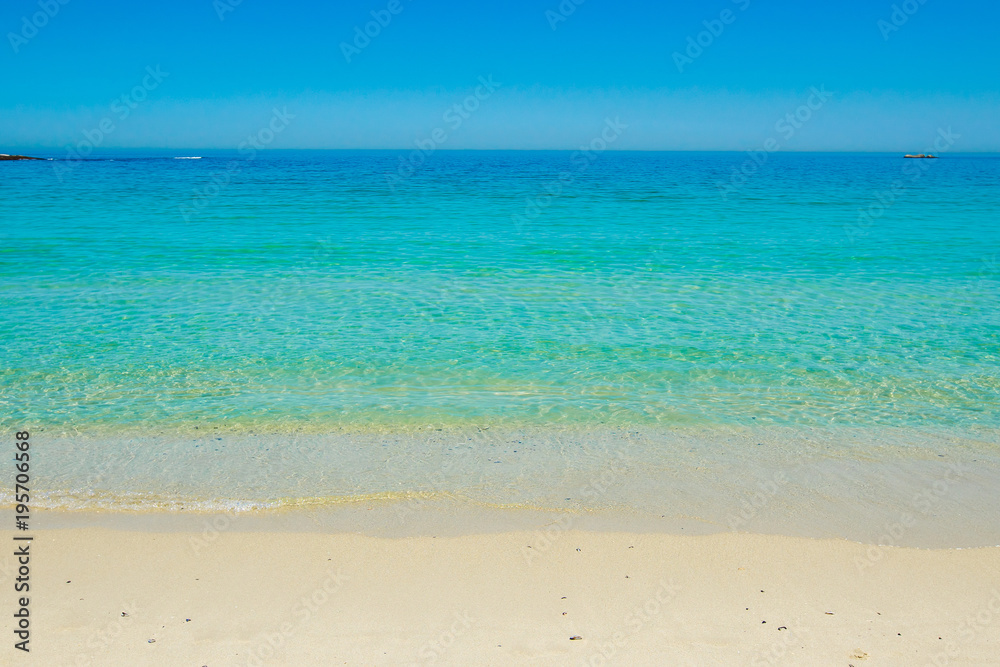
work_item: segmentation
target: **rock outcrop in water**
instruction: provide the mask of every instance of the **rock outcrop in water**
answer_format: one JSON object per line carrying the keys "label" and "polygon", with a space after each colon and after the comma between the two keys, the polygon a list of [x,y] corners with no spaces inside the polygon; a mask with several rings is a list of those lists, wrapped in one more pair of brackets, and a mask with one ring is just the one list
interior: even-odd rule
{"label": "rock outcrop in water", "polygon": [[40,158],[18,155],[0,154],[0,161],[15,160],[41,160],[44,158]]}

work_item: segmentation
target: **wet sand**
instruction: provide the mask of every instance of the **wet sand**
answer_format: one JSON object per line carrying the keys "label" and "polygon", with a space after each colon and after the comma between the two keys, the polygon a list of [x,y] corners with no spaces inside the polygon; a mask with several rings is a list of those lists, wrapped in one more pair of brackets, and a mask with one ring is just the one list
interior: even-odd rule
{"label": "wet sand", "polygon": [[[934,548],[1000,546],[1000,434],[993,429],[965,435],[897,429],[832,429],[778,428],[730,429],[589,429],[563,428],[270,434],[220,432],[115,437],[38,435],[34,510],[155,513],[182,517],[223,512],[250,514],[290,510],[327,511],[329,520],[302,530],[353,531],[395,537],[413,534],[396,530],[425,514],[428,503],[453,501],[458,506],[495,510],[499,530],[518,530],[532,525],[506,519],[505,510],[517,508],[519,516],[529,512],[611,513],[611,520],[574,528],[644,532],[744,532]],[[357,515],[352,507],[394,503],[402,510],[374,520],[372,514]],[[458,522],[460,535],[481,526],[476,516]],[[12,490],[0,489],[0,506],[13,507]],[[282,532],[287,526],[265,525],[258,529]],[[199,521],[169,529],[199,529]]]}

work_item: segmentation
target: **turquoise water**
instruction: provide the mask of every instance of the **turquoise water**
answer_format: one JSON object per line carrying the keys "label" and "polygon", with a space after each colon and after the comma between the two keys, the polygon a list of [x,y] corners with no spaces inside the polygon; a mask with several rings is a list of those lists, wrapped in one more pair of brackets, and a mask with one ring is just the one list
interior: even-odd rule
{"label": "turquoise water", "polygon": [[[801,534],[871,539],[959,461],[963,477],[909,538],[915,544],[993,544],[1000,467],[999,158],[955,155],[920,163],[886,155],[778,154],[724,199],[718,186],[747,160],[742,154],[604,154],[589,163],[570,153],[439,153],[398,182],[398,152],[271,152],[249,160],[223,152],[186,160],[123,154],[83,162],[7,162],[0,165],[0,298],[3,308],[0,426],[32,432],[33,501],[38,507],[231,510],[397,500],[404,516],[427,499],[468,500],[493,506],[571,510],[626,508],[656,518],[773,531],[807,520]],[[764,509],[741,510],[762,489],[773,490]]]}
{"label": "turquoise water", "polygon": [[[746,160],[740,153],[604,154],[585,167],[571,153],[437,153],[407,178],[390,187],[386,174],[398,174],[399,152],[273,152],[249,160],[222,152],[187,161],[118,153],[113,160],[4,163],[0,180],[3,203],[0,291],[5,316],[0,421],[7,430],[31,424],[61,432],[171,431],[195,425],[269,431],[486,424],[591,424],[996,427],[1000,418],[1000,316],[997,308],[1000,243],[1000,158],[956,155],[919,163],[888,155],[778,154],[726,200],[717,186]],[[883,206],[882,215],[859,221],[859,210]]]}

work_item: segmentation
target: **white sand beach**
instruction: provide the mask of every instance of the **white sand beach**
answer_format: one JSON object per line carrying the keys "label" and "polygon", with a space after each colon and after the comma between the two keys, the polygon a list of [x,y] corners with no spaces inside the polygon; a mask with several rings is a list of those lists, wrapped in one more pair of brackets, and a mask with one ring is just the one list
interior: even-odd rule
{"label": "white sand beach", "polygon": [[[548,529],[453,536],[415,536],[392,539],[345,533],[299,532],[152,532],[91,526],[38,531],[33,543],[31,664],[60,665],[405,665],[612,665],[989,665],[1000,655],[1000,548],[927,550],[868,546],[850,542],[733,533],[693,536]],[[13,559],[0,560],[0,579],[11,580]]]}

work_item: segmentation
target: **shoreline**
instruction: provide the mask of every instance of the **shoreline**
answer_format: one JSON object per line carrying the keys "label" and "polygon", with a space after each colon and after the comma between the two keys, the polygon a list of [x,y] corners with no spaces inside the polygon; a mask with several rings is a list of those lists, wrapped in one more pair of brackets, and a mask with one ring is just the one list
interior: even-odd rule
{"label": "shoreline", "polygon": [[[561,504],[497,503],[436,490],[373,494],[365,497],[304,499],[271,505],[240,500],[224,503],[208,503],[179,499],[167,504],[130,503],[122,498],[67,508],[45,506],[43,494],[36,494],[32,509],[38,525],[51,529],[97,528],[141,532],[215,532],[225,530],[254,533],[289,532],[327,534],[349,533],[389,539],[434,536],[464,537],[470,535],[539,530],[608,533],[623,532],[666,536],[759,535],[794,538],[843,540],[855,544],[930,549],[964,549],[1000,546],[1000,528],[993,519],[1000,502],[1000,467],[995,461],[939,460],[922,461],[819,461],[802,468],[769,470],[767,478],[744,472],[743,478],[714,479],[728,472],[712,467],[680,471],[642,476],[626,468],[605,467],[603,474],[580,478],[583,486],[573,490],[589,500],[617,499],[599,507],[569,501]],[[656,505],[642,505],[636,487],[655,486]],[[0,508],[0,521],[14,521],[12,507]],[[568,493],[564,484],[552,490],[553,497]]]}
{"label": "shoreline", "polygon": [[[991,546],[1000,544],[1000,527],[993,516],[1000,505],[1000,451],[994,431],[980,433],[980,438],[886,430],[825,431],[757,429],[740,432],[627,430],[542,432],[524,429],[477,435],[462,431],[425,434],[304,435],[294,438],[222,435],[187,440],[166,436],[136,440],[33,437],[33,510],[56,516],[102,515],[106,526],[116,528],[116,515],[136,525],[184,524],[184,517],[240,516],[271,531],[284,529],[286,519],[309,530],[363,532],[378,536],[400,534],[399,514],[423,516],[425,525],[455,535],[476,532],[482,524],[513,530],[530,526],[536,517],[569,516],[575,525],[632,531],[675,534],[735,532],[836,539],[927,548]],[[0,489],[0,514],[12,508],[10,493]],[[86,461],[86,466],[67,466],[70,461]]]}
{"label": "shoreline", "polygon": [[[384,538],[346,533],[221,531],[213,541],[200,544],[192,532],[144,532],[91,527],[37,530],[33,544],[32,652],[38,660],[57,665],[161,665],[443,664],[465,665],[514,664],[526,661],[542,665],[865,664],[895,665],[988,664],[998,649],[995,629],[1000,623],[1000,548],[928,550],[863,546],[842,541],[741,534],[694,536],[568,530],[541,544],[532,532],[512,531],[454,537],[436,536]],[[0,558],[0,576],[9,577],[10,563]]]}

